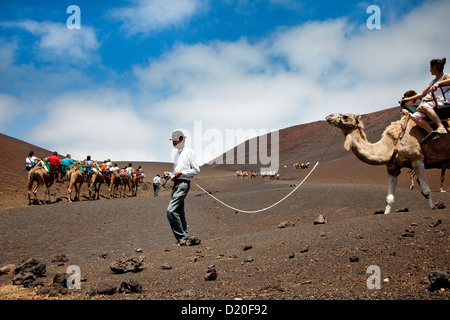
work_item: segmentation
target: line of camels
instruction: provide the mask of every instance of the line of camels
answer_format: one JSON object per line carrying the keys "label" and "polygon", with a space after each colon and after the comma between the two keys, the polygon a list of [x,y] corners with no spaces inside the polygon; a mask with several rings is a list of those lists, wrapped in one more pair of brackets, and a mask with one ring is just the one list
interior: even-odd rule
{"label": "line of camels", "polygon": [[[411,120],[407,111],[402,110],[402,115],[400,120],[392,122],[384,131],[380,140],[374,143],[368,142],[359,114],[331,114],[325,118],[328,123],[341,129],[345,137],[344,146],[347,150],[351,150],[359,160],[371,165],[385,165],[387,169],[388,185],[384,215],[392,212],[395,200],[394,196],[401,168],[409,168],[414,170],[410,178],[416,176],[428,205],[432,210],[433,206],[431,192],[424,169],[436,168],[441,170],[441,183],[443,182],[442,175],[450,165],[450,133],[440,135],[440,137],[426,144],[420,145],[427,133]],[[448,130],[448,121],[442,121]]]}
{"label": "line of camels", "polygon": [[[137,196],[138,180],[136,176],[130,177],[121,175],[116,171],[110,171],[110,174],[103,172],[95,161],[93,164],[95,169],[88,181],[85,181],[85,175],[82,174],[78,161],[70,166],[66,174],[68,197],[69,202],[72,202],[72,189],[76,190],[74,200],[81,200],[80,195],[81,187],[84,182],[88,183],[89,200],[99,199],[100,184],[104,183],[108,186],[109,196],[110,199],[117,197],[117,192],[120,197],[124,197],[127,186],[129,190],[129,196]],[[47,170],[43,160],[39,160],[37,164],[30,170],[28,174],[27,193],[30,206],[32,203],[32,194],[36,203],[43,204],[37,196],[37,192],[44,184],[46,188],[43,201],[46,202],[47,196],[50,203],[50,189],[55,179],[55,175]],[[33,188],[34,181],[38,184]]]}
{"label": "line of camels", "polygon": [[279,180],[279,176],[278,171],[270,171],[266,172],[256,171],[250,171],[250,173],[247,171],[238,170],[236,173],[237,178],[240,179],[244,179],[248,178],[249,175],[251,179],[259,178],[260,177],[264,180],[273,180],[271,179]]}

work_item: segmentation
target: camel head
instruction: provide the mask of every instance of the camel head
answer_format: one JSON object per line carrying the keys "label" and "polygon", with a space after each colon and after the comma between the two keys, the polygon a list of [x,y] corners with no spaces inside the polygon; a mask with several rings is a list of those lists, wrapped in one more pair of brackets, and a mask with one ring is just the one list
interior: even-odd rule
{"label": "camel head", "polygon": [[360,115],[358,114],[355,115],[350,113],[348,114],[340,114],[336,113],[330,115],[326,117],[326,121],[330,124],[331,124],[341,129],[345,135],[346,135],[357,129],[361,129],[361,131],[364,127],[363,124],[360,120]]}

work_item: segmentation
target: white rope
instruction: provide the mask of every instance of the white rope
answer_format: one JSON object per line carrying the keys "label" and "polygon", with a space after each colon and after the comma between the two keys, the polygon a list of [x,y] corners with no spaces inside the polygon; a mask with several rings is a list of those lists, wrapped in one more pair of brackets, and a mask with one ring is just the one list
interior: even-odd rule
{"label": "white rope", "polygon": [[316,168],[318,166],[319,162],[320,161],[318,161],[311,170],[306,177],[302,180],[300,184],[293,189],[290,193],[283,198],[277,202],[268,207],[258,210],[250,211],[238,209],[231,206],[225,203],[204,189],[200,186],[194,181],[192,180],[193,183],[203,191],[217,201],[223,205],[233,210],[244,213],[257,213],[265,211],[274,207],[282,202],[292,195],[308,178]]}

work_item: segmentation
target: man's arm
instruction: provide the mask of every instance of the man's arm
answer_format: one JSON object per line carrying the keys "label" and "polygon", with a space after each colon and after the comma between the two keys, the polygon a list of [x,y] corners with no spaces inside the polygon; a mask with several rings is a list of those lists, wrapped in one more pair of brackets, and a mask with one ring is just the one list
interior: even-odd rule
{"label": "man's arm", "polygon": [[189,157],[190,169],[184,170],[182,173],[182,175],[191,177],[200,173],[200,169],[198,163],[197,158],[194,152],[192,151],[189,155]]}

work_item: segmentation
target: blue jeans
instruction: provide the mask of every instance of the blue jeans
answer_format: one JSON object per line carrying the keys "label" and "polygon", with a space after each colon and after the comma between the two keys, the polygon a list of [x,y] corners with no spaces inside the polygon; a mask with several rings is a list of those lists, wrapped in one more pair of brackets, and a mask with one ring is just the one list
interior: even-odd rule
{"label": "blue jeans", "polygon": [[174,183],[171,200],[167,209],[167,217],[171,227],[173,233],[177,241],[183,240],[187,240],[188,236],[187,225],[185,217],[184,205],[184,201],[190,189],[190,181],[184,180],[179,180]]}

